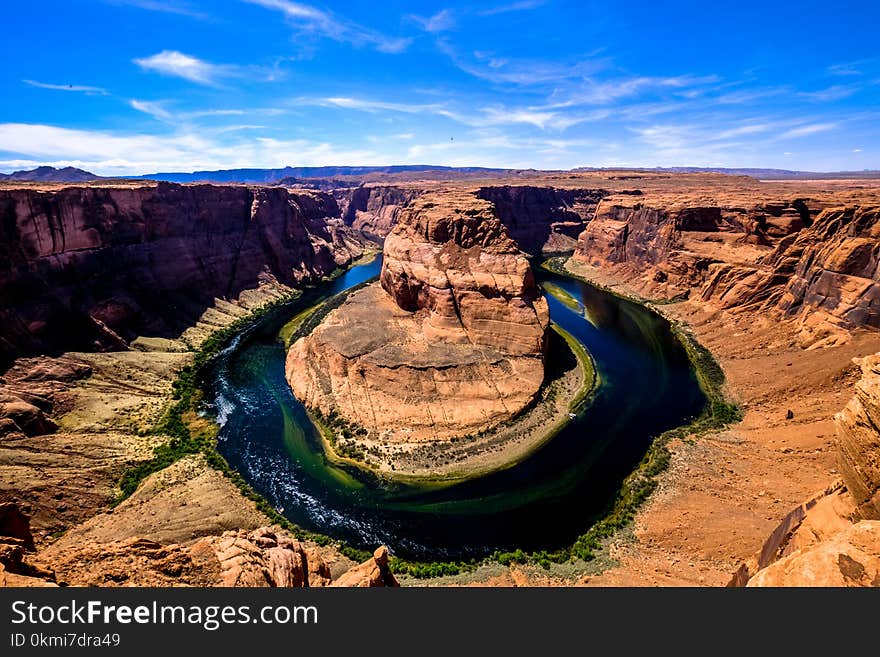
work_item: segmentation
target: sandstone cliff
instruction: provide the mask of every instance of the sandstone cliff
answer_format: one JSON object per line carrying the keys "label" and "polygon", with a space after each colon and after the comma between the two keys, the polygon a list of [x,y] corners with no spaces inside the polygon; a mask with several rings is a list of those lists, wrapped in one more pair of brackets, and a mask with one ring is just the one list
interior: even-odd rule
{"label": "sandstone cliff", "polygon": [[160,183],[135,187],[72,187],[50,192],[25,189],[0,190],[0,365],[22,354],[122,349],[137,335],[175,337],[218,298],[229,298],[269,280],[292,286],[312,280],[348,263],[361,249],[336,219],[339,210],[332,196],[320,193],[289,193],[286,189]]}
{"label": "sandstone cliff", "polygon": [[880,353],[858,360],[863,374],[855,387],[855,395],[843,411],[836,415],[838,461],[843,480],[788,514],[767,541],[754,563],[743,565],[731,584],[754,586],[880,586],[880,428]]}
{"label": "sandstone cliff", "polygon": [[543,360],[549,316],[546,300],[541,296],[528,263],[487,205],[468,194],[455,198],[422,196],[402,213],[394,230],[386,239],[380,288],[374,285],[351,295],[343,305],[329,313],[318,328],[292,346],[287,359],[287,377],[297,397],[326,416],[334,412],[369,431],[372,438],[387,441],[426,441],[476,433],[518,413],[533,399],[543,381]]}
{"label": "sandstone cliff", "polygon": [[495,213],[519,248],[532,255],[551,252],[574,251],[578,237],[592,218],[600,200],[610,193],[604,190],[524,186],[511,186],[483,187],[477,191],[477,197],[493,203]]}
{"label": "sandstone cliff", "polygon": [[703,283],[708,266],[715,262],[747,260],[761,251],[750,249],[748,245],[769,245],[777,239],[798,231],[811,222],[809,210],[799,198],[787,203],[765,203],[748,209],[721,205],[670,205],[626,204],[617,196],[612,200],[601,203],[594,219],[579,237],[575,258],[596,267],[626,265],[632,274],[647,276],[660,283],[668,283],[679,291]]}
{"label": "sandstone cliff", "polygon": [[877,261],[880,250],[880,208],[847,207],[824,210],[812,225],[782,239],[773,252],[754,267],[720,264],[710,267],[707,282],[701,293],[702,299],[725,308],[753,306],[776,309],[786,316],[802,318],[806,338],[834,338],[835,328],[847,329],[862,326],[880,328],[880,268]]}
{"label": "sandstone cliff", "polygon": [[338,190],[335,194],[345,224],[361,232],[372,239],[383,240],[395,225],[401,209],[420,193],[419,189],[391,186],[361,186],[351,190]]}
{"label": "sandstone cliff", "polygon": [[800,321],[802,346],[819,346],[845,339],[845,330],[862,326],[880,327],[880,291],[877,258],[880,209],[873,207],[828,208],[814,217],[801,199],[785,203],[770,203],[747,210],[717,206],[664,209],[646,206],[603,203],[579,238],[575,261],[597,268],[616,271],[638,289],[652,296],[688,296],[693,290],[707,305],[730,310],[772,311]]}
{"label": "sandstone cliff", "polygon": [[849,491],[855,502],[859,515],[865,519],[880,520],[880,428],[880,353],[860,360],[862,376],[855,388],[855,395],[846,407],[836,417],[840,470]]}

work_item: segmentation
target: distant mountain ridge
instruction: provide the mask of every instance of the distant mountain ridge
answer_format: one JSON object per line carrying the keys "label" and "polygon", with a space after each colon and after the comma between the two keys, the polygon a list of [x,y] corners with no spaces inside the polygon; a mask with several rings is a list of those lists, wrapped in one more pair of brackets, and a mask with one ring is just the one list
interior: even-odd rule
{"label": "distant mountain ridge", "polygon": [[5,180],[29,182],[83,182],[100,179],[102,177],[87,171],[73,167],[56,168],[51,166],[41,166],[31,170],[22,170],[7,174],[0,173],[0,181]]}
{"label": "distant mountain ridge", "polygon": [[746,176],[766,180],[840,179],[873,179],[880,178],[880,171],[876,170],[819,172],[766,168],[736,168],[714,167],[682,167],[581,167],[571,170],[575,172],[593,172],[625,170],[630,171],[672,173],[714,173]]}
{"label": "distant mountain ridge", "polygon": [[210,171],[155,173],[134,177],[138,178],[182,183],[193,182],[232,182],[258,184],[274,184],[286,178],[300,179],[309,178],[332,178],[343,176],[398,175],[400,174],[436,172],[453,176],[458,175],[509,175],[520,170],[479,167],[454,167],[431,165],[391,165],[387,166],[342,166],[286,167],[278,169],[262,169],[252,168]]}
{"label": "distant mountain ridge", "polygon": [[685,167],[580,167],[568,170],[509,169],[481,167],[456,167],[433,165],[390,165],[386,166],[340,166],[288,167],[271,169],[249,168],[208,171],[153,173],[136,176],[100,176],[76,167],[58,168],[47,166],[0,175],[0,181],[35,182],[62,182],[76,183],[104,179],[152,180],[182,183],[198,182],[314,186],[321,189],[330,188],[336,183],[340,186],[390,179],[399,181],[430,177],[450,180],[455,179],[493,177],[524,177],[547,173],[625,171],[655,173],[712,173],[745,176],[766,180],[847,179],[880,179],[880,170],[818,172],[765,168]]}

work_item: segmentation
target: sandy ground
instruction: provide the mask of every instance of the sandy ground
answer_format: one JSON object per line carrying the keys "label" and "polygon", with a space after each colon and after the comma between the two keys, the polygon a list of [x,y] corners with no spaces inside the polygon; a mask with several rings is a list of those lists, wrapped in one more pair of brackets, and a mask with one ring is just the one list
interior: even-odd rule
{"label": "sandy ground", "polygon": [[848,402],[859,371],[851,359],[880,351],[880,331],[859,331],[844,345],[807,351],[797,347],[795,327],[772,317],[709,312],[690,302],[663,307],[668,314],[689,323],[699,340],[712,351],[726,372],[729,393],[743,406],[745,420],[724,432],[671,443],[672,460],[669,470],[661,476],[659,488],[636,518],[631,537],[621,537],[610,548],[619,565],[589,579],[589,585],[725,585],[741,562],[753,556],[786,513],[827,486],[837,477],[833,415]]}

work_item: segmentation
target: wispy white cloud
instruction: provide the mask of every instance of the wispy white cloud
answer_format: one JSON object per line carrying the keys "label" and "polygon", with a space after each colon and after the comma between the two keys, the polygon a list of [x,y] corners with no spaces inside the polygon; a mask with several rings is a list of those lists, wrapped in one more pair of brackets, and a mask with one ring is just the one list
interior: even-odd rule
{"label": "wispy white cloud", "polygon": [[227,77],[234,73],[234,68],[226,65],[218,65],[174,50],[164,50],[156,54],[148,57],[135,59],[133,62],[145,70],[182,78],[198,84],[210,86],[217,86],[223,78]]}
{"label": "wispy white cloud", "polygon": [[[288,111],[280,108],[218,108],[184,111],[173,110],[169,106],[173,105],[174,101],[148,101],[133,99],[128,104],[134,109],[149,115],[158,120],[173,123],[187,122],[204,118],[239,116],[277,116],[283,114]],[[249,129],[260,127],[249,124],[245,126]],[[217,130],[226,128],[213,128]]]}
{"label": "wispy white cloud", "polygon": [[191,3],[180,0],[104,0],[109,4],[116,5],[129,6],[152,11],[181,15],[204,20],[211,17],[209,15],[194,8]]}
{"label": "wispy white cloud", "polygon": [[518,59],[499,56],[491,52],[479,50],[465,56],[445,38],[437,38],[436,44],[439,50],[449,57],[453,64],[462,71],[474,77],[497,84],[511,84],[520,86],[553,85],[566,84],[573,80],[581,80],[605,68],[607,64],[606,60],[588,58],[574,63],[558,62],[533,59]]}
{"label": "wispy white cloud", "polygon": [[[773,149],[771,144],[797,138],[802,138],[835,129],[840,124],[808,122],[806,118],[772,118],[730,122],[718,115],[705,115],[687,122],[628,127],[637,139],[629,144],[628,151],[643,161],[652,162],[651,166],[681,166],[696,162],[701,166],[755,166],[757,162],[767,162]],[[646,149],[639,148],[639,143],[646,145]]]}
{"label": "wispy white cloud", "polygon": [[465,111],[451,106],[446,103],[406,103],[350,97],[337,97],[315,98],[301,97],[290,102],[295,105],[313,105],[373,113],[392,112],[408,114],[429,114],[446,118],[470,127],[481,128],[485,127],[522,124],[544,129],[564,130],[577,124],[607,118],[608,112],[604,110],[582,113],[567,113],[543,108],[539,106],[528,107],[516,107],[500,105],[488,105]]}
{"label": "wispy white cloud", "polygon": [[370,46],[381,52],[393,54],[403,52],[410,45],[412,38],[394,37],[307,4],[285,0],[243,0],[249,3],[280,12],[304,34],[318,34],[337,41],[350,43],[356,46]]}
{"label": "wispy white cloud", "polygon": [[831,102],[849,97],[861,90],[859,85],[834,85],[821,90],[810,92],[800,92],[799,95],[808,99],[819,102]]}
{"label": "wispy white cloud", "polygon": [[426,17],[410,13],[409,18],[418,24],[426,32],[433,33],[437,33],[449,30],[455,25],[455,20],[452,11],[448,9],[443,9],[432,15],[433,16]]}
{"label": "wispy white cloud", "polygon": [[769,98],[792,93],[792,88],[782,86],[776,87],[750,89],[744,89],[728,92],[717,97],[715,101],[721,104],[738,105],[745,105]]}
{"label": "wispy white cloud", "polygon": [[486,16],[491,16],[504,13],[519,11],[529,10],[538,8],[546,4],[546,0],[522,0],[512,3],[491,8],[478,12],[479,15]]}
{"label": "wispy white cloud", "polygon": [[28,79],[24,79],[22,82],[31,86],[44,89],[62,91],[84,93],[88,95],[110,95],[106,89],[99,87],[83,85],[63,84],[56,84],[46,83]]}
{"label": "wispy white cloud", "polygon": [[774,129],[774,124],[768,123],[752,123],[719,131],[714,135],[714,139],[719,139],[724,140],[743,136],[761,134],[768,132]]}
{"label": "wispy white cloud", "polygon": [[133,99],[128,102],[132,108],[136,110],[147,114],[157,119],[164,120],[168,120],[173,118],[172,113],[167,110],[161,102],[151,101],[144,101]]}
{"label": "wispy white cloud", "polygon": [[841,63],[832,65],[827,68],[827,70],[830,74],[840,76],[859,76],[863,74],[860,67],[863,62],[857,61],[858,62]]}
{"label": "wispy white cloud", "polygon": [[226,134],[223,139],[201,133],[182,132],[165,135],[132,134],[93,130],[78,130],[38,124],[0,123],[0,153],[10,153],[16,156],[0,161],[0,168],[29,168],[43,164],[58,166],[77,166],[101,175],[131,175],[156,171],[213,169],[251,166],[271,168],[294,164],[298,165],[347,164],[354,162],[383,165],[382,155],[370,150],[341,148],[329,143],[299,139],[289,140],[262,137],[254,139]]}
{"label": "wispy white cloud", "polygon": [[597,80],[593,78],[585,78],[581,84],[561,90],[556,90],[551,96],[550,106],[567,107],[578,105],[604,105],[613,103],[622,99],[634,97],[646,92],[666,91],[676,93],[690,90],[696,92],[694,95],[699,95],[699,87],[717,82],[717,76],[703,76],[682,75],[662,77],[642,76],[604,80]]}
{"label": "wispy white cloud", "polygon": [[328,97],[324,98],[299,98],[294,100],[293,104],[315,105],[370,112],[388,111],[414,114],[425,113],[439,113],[445,110],[445,105],[436,103],[424,104],[404,103],[348,97]]}
{"label": "wispy white cloud", "polygon": [[780,139],[785,139],[798,138],[812,135],[833,130],[838,127],[838,123],[829,122],[823,123],[816,123],[799,126],[786,131],[779,136]]}

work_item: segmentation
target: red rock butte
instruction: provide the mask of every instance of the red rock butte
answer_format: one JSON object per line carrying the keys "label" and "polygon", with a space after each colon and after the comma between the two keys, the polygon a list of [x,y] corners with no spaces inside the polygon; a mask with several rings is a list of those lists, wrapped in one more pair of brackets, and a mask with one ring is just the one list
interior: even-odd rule
{"label": "red rock butte", "polygon": [[549,309],[535,282],[530,265],[488,203],[466,193],[441,197],[425,194],[400,213],[396,226],[386,239],[381,284],[373,284],[350,295],[340,307],[330,312],[312,333],[294,343],[287,357],[286,374],[294,393],[303,403],[327,416],[334,412],[384,442],[443,440],[478,433],[518,414],[533,400],[543,380]]}

